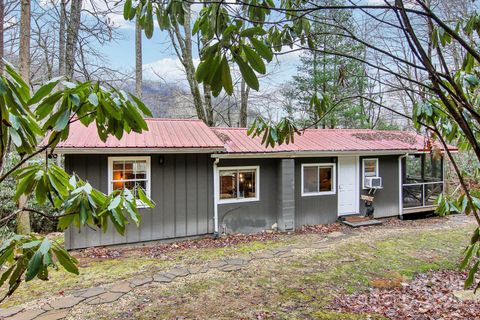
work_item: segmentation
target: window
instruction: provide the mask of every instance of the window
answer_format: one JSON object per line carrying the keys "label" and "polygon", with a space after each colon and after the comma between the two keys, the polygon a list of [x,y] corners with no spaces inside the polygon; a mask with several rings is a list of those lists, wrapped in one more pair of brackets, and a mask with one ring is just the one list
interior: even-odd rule
{"label": "window", "polygon": [[368,159],[364,159],[362,160],[363,168],[363,189],[365,189],[366,178],[369,177],[378,177],[379,175],[378,160],[377,158],[372,158]]}
{"label": "window", "polygon": [[255,201],[259,200],[259,180],[258,176],[259,172],[259,167],[231,167],[229,168],[219,168],[219,203],[223,203],[243,201]]}
{"label": "window", "polygon": [[[142,188],[147,196],[150,197],[150,157],[109,157],[109,184],[108,191],[110,193],[116,190],[125,188],[130,189],[136,198],[138,188]],[[138,206],[142,206],[144,204],[138,201]]]}
{"label": "window", "polygon": [[302,196],[311,196],[320,195],[335,194],[335,164],[302,164]]}

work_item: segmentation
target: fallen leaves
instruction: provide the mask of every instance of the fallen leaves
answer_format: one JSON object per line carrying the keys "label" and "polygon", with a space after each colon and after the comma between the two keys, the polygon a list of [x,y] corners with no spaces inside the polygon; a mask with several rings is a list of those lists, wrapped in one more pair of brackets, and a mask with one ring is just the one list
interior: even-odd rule
{"label": "fallen leaves", "polygon": [[343,312],[358,313],[379,314],[390,319],[442,319],[446,320],[461,319],[480,319],[480,302],[470,301],[460,301],[453,295],[453,291],[463,289],[463,284],[467,275],[461,272],[446,270],[418,274],[410,283],[402,283],[401,286],[396,286],[392,288],[374,288],[367,292],[363,292],[349,295],[338,295],[332,302],[328,308],[335,311]]}

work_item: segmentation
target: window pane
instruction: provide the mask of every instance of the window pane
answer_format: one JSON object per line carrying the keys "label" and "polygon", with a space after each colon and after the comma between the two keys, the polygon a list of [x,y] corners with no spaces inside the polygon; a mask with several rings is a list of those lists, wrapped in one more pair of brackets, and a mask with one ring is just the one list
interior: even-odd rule
{"label": "window pane", "polygon": [[113,190],[123,189],[124,187],[124,183],[122,182],[113,182]]}
{"label": "window pane", "polygon": [[432,156],[433,155],[427,154],[429,155],[425,155],[425,169],[424,167],[425,181],[428,182],[435,182],[442,181],[442,161],[441,157],[437,158],[437,159]]}
{"label": "window pane", "polygon": [[119,181],[117,180],[122,180],[124,179],[124,175],[123,171],[113,171],[113,172],[112,180]]}
{"label": "window pane", "polygon": [[144,173],[136,173],[135,178],[138,179],[146,179],[146,174]]}
{"label": "window pane", "polygon": [[319,179],[320,185],[319,190],[320,192],[327,191],[331,191],[333,190],[332,185],[333,184],[332,179],[332,172],[333,168],[331,167],[319,167]]}
{"label": "window pane", "polygon": [[239,192],[238,197],[241,198],[255,198],[256,196],[255,183],[255,171],[240,171],[239,176]]}
{"label": "window pane", "polygon": [[364,162],[364,176],[367,177],[375,177],[377,174],[377,163],[376,159],[365,159]]}
{"label": "window pane", "polygon": [[137,197],[137,188],[141,188],[147,193],[146,187],[147,183],[147,160],[131,160],[127,161],[121,160],[119,161],[113,161],[112,165],[113,169],[112,176],[112,190],[116,190],[125,188],[131,191]]}
{"label": "window pane", "polygon": [[226,171],[220,171],[220,199],[232,199],[237,197],[237,192],[236,188],[237,182],[237,172],[235,171],[228,171],[224,170]]}
{"label": "window pane", "polygon": [[135,179],[135,175],[133,171],[132,171],[129,170],[124,172],[124,178],[122,179],[127,180],[133,180]]}
{"label": "window pane", "polygon": [[306,193],[311,193],[318,192],[319,190],[319,182],[318,167],[316,166],[306,166],[302,169],[304,169],[303,176],[303,183],[304,181],[303,192]]}
{"label": "window pane", "polygon": [[423,182],[422,175],[422,159],[421,155],[416,155],[414,156],[410,156],[406,157],[405,164],[406,167],[405,172],[405,179],[404,183],[408,184],[411,183]]}
{"label": "window pane", "polygon": [[123,170],[123,161],[114,161],[113,164],[113,170]]}
{"label": "window pane", "polygon": [[145,172],[146,170],[146,161],[137,161],[134,163],[133,170],[138,172],[142,171],[140,172]]}

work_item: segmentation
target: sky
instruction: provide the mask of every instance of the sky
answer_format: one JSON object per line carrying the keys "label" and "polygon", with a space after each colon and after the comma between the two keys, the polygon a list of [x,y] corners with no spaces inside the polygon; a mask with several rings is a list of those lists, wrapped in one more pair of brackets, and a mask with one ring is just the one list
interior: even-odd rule
{"label": "sky", "polygon": [[[143,35],[142,41],[143,57],[143,75],[145,80],[159,80],[176,83],[186,83],[185,76],[180,61],[178,60],[172,47],[167,33],[162,31],[156,26],[152,39],[148,39]],[[101,51],[112,65],[114,67],[126,72],[130,72],[134,69],[135,57],[135,32],[133,22],[124,21],[123,16],[119,14],[115,14],[109,17],[115,25],[119,26],[118,31],[121,39],[101,46]],[[263,81],[265,87],[277,86],[289,80],[295,74],[299,53],[297,52],[281,56],[272,64],[267,67],[274,74]],[[194,62],[196,65],[199,61],[198,56],[194,56]]]}

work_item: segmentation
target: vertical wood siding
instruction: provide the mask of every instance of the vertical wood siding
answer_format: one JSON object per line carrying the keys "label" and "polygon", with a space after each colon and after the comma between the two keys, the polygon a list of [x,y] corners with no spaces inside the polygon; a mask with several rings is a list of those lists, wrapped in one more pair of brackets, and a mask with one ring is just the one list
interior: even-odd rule
{"label": "vertical wood siding", "polygon": [[[199,235],[213,233],[213,200],[212,161],[209,154],[165,154],[163,166],[159,162],[160,155],[151,155],[151,196],[157,206],[153,209],[141,209],[142,222],[139,228],[131,222],[128,226],[124,237],[119,235],[110,224],[106,233],[88,228],[79,229],[73,228],[68,229],[65,234],[66,246],[70,249],[126,243],[130,243]],[[108,189],[108,155],[67,155],[65,159],[66,167],[69,172],[74,172],[97,188],[106,193]]]}
{"label": "vertical wood siding", "polygon": [[[337,203],[337,194],[331,195],[305,196],[301,195],[302,186],[301,185],[301,174],[302,176],[301,167],[302,163],[331,163],[336,162],[336,158],[326,157],[322,158],[300,158],[295,160],[295,182],[296,186],[295,195],[295,227],[300,228],[304,225],[334,223],[337,219],[338,206]],[[336,166],[336,167],[338,171],[338,166]]]}
{"label": "vertical wood siding", "polygon": [[[383,156],[376,156],[360,157],[360,184],[361,194],[368,194],[368,190],[362,190],[362,183],[363,174],[362,169],[362,159],[367,158],[379,158],[379,176],[382,177],[383,184],[383,188],[376,191],[374,195],[374,217],[378,218],[385,217],[397,216],[399,213],[399,178],[398,155],[387,155]],[[365,208],[364,201],[360,200],[360,209],[361,213],[365,213]]]}

